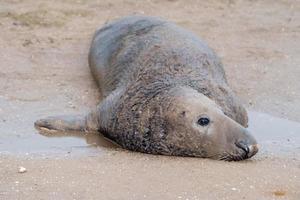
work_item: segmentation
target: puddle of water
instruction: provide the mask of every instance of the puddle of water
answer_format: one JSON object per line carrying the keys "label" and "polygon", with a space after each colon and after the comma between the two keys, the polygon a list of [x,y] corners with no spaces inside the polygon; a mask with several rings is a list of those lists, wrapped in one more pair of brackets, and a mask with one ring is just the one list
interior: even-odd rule
{"label": "puddle of water", "polygon": [[51,137],[47,137],[36,133],[29,136],[24,137],[20,136],[9,136],[4,139],[0,137],[0,153],[9,154],[14,154],[21,155],[25,154],[50,155],[54,155],[77,154],[75,155],[87,154],[89,155],[97,153],[101,153],[101,150],[108,148],[113,148],[116,146],[107,140],[102,136],[98,134],[94,133],[71,133],[73,134],[64,136],[55,134]]}
{"label": "puddle of water", "polygon": [[256,139],[260,145],[260,153],[274,154],[275,155],[281,154],[285,155],[287,154],[292,155],[300,153],[300,123],[281,118],[274,117],[270,115],[253,111],[248,111],[249,119],[249,129]]}
{"label": "puddle of water", "polygon": [[[84,154],[86,155],[103,153],[104,150],[108,148],[113,148],[117,147],[100,135],[95,133],[86,133],[86,134],[74,132],[66,134],[62,133],[57,133],[50,137],[46,137],[40,134],[32,127],[27,127],[18,131],[14,130],[16,126],[12,123],[8,127],[8,132],[13,132],[10,134],[0,134],[0,153],[9,154],[18,154],[25,155],[23,154],[63,155],[71,153],[73,155],[79,155]],[[249,113],[249,129],[255,137],[260,145],[260,153],[271,155],[279,155],[277,154],[291,155],[300,154],[300,123],[295,122],[280,118],[278,118],[262,113],[251,111]]]}

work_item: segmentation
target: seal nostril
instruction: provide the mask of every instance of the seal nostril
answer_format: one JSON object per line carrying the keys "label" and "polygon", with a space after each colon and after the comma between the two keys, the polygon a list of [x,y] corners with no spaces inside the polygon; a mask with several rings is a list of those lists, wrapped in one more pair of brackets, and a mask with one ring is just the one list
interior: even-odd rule
{"label": "seal nostril", "polygon": [[248,146],[246,146],[245,151],[248,155],[249,154],[250,150]]}
{"label": "seal nostril", "polygon": [[248,146],[249,145],[247,145],[242,141],[240,142],[236,142],[235,145],[239,148],[243,150],[246,154],[247,156],[249,154],[250,150]]}
{"label": "seal nostril", "polygon": [[244,157],[247,158],[249,158],[256,154],[258,151],[258,146],[257,144],[249,145],[246,144],[242,141],[238,142],[235,143],[235,144],[238,148],[242,149],[245,153]]}

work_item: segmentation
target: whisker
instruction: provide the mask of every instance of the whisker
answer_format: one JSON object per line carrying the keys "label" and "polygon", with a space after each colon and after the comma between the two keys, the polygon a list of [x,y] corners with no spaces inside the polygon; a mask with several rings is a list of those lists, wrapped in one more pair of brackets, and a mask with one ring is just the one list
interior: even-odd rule
{"label": "whisker", "polygon": [[219,157],[220,160],[229,161],[231,160],[230,154],[227,152],[223,152],[225,153],[221,154],[220,159]]}

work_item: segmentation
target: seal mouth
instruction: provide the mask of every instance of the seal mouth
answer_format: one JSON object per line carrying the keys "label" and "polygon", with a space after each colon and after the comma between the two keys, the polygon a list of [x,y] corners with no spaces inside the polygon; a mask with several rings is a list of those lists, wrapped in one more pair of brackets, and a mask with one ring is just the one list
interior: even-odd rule
{"label": "seal mouth", "polygon": [[249,145],[244,144],[246,143],[241,142],[237,142],[235,143],[236,147],[237,147],[242,150],[241,153],[237,154],[233,154],[233,153],[226,152],[221,156],[220,156],[219,160],[230,161],[239,161],[244,160],[250,158],[255,155],[258,151],[258,146],[257,144]]}

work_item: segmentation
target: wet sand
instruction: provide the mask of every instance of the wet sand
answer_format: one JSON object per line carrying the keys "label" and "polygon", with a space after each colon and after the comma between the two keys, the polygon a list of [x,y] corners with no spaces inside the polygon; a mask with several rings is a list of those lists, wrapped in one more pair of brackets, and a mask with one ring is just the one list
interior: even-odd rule
{"label": "wet sand", "polygon": [[[0,199],[191,199],[300,199],[300,66],[300,48],[300,2],[291,0],[281,1],[196,1],[162,0],[136,1],[128,0],[123,1],[91,0],[79,1],[66,0],[58,1],[2,0],[0,4],[0,166]],[[231,86],[242,99],[249,111],[250,121],[249,129],[257,138],[261,147],[260,152],[252,159],[240,162],[223,162],[204,159],[158,156],[129,152],[112,145],[102,137],[92,133],[83,136],[73,133],[73,137],[46,137],[39,134],[33,127],[34,120],[51,115],[86,113],[100,102],[100,95],[89,71],[87,61],[87,54],[91,38],[96,28],[115,18],[134,13],[160,16],[169,19],[194,32],[206,41],[222,59]],[[17,173],[20,165],[28,170],[24,173]]]}

